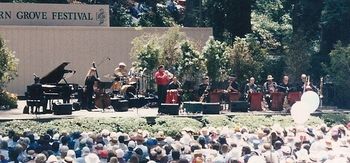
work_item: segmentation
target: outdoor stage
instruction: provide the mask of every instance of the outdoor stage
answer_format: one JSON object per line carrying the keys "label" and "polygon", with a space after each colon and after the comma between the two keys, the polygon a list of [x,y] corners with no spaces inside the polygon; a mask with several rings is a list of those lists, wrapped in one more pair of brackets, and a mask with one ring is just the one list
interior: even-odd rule
{"label": "outdoor stage", "polygon": [[[78,118],[91,117],[95,118],[116,117],[153,117],[164,116],[162,115],[158,115],[158,108],[131,108],[126,112],[116,112],[112,109],[106,109],[103,113],[101,109],[95,109],[90,112],[86,110],[73,111],[72,115],[64,115],[42,114],[23,114],[23,109],[26,103],[23,99],[18,102],[18,108],[9,110],[0,110],[0,121],[19,120],[46,120],[68,118]],[[281,115],[289,115],[289,113],[282,112],[276,111],[264,111],[242,112],[234,112],[227,111],[219,113],[222,115],[232,116],[239,115],[260,115],[264,116]],[[322,107],[314,113],[312,115],[328,114],[333,113],[345,114],[349,114],[350,110],[337,109],[336,107]],[[205,116],[202,114],[183,114],[179,113],[178,117],[198,117]],[[204,114],[211,116],[219,115],[220,114]]]}

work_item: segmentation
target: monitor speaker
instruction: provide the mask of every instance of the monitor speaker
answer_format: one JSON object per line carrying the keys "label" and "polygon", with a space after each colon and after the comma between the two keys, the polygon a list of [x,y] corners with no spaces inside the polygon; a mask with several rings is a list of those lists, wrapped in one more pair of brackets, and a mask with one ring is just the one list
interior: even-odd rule
{"label": "monitor speaker", "polygon": [[203,105],[203,114],[219,114],[221,109],[220,103],[205,103],[201,104]]}
{"label": "monitor speaker", "polygon": [[116,112],[124,112],[128,111],[129,105],[129,104],[128,100],[116,99],[111,99],[111,105]]}
{"label": "monitor speaker", "polygon": [[172,115],[179,115],[179,104],[174,104],[162,103],[160,107],[159,108],[158,112],[163,114]]}
{"label": "monitor speaker", "polygon": [[232,103],[231,101],[230,108],[231,112],[248,112],[248,109],[249,105],[247,101],[233,101]]}
{"label": "monitor speaker", "polygon": [[66,103],[60,104],[62,103],[53,103],[53,114],[56,115],[71,115],[72,113],[72,104]]}

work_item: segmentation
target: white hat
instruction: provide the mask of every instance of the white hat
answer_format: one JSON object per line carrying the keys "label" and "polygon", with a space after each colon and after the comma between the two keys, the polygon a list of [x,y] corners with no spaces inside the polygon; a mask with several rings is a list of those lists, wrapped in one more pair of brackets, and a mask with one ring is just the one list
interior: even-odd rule
{"label": "white hat", "polygon": [[89,154],[90,153],[90,149],[87,147],[83,147],[81,151],[83,157],[84,156],[85,156]]}
{"label": "white hat", "polygon": [[306,149],[302,149],[296,152],[296,153],[298,161],[308,161],[309,159],[308,153]]}
{"label": "white hat", "polygon": [[121,62],[120,61],[119,66],[125,66],[127,65],[123,62]]}
{"label": "white hat", "polygon": [[123,158],[124,154],[124,151],[120,149],[117,149],[116,152],[117,158]]}
{"label": "white hat", "polygon": [[175,140],[174,139],[170,137],[166,137],[164,141],[168,144],[170,144],[174,143]]}
{"label": "white hat", "polygon": [[36,154],[35,160],[34,158],[35,162],[45,162],[47,158],[45,157],[47,156],[41,153],[37,155]]}
{"label": "white hat", "polygon": [[89,153],[86,157],[85,155],[85,159],[84,159],[86,163],[100,163],[100,160],[98,156],[94,153]]}
{"label": "white hat", "polygon": [[57,132],[56,134],[54,134],[52,139],[56,141],[58,141],[60,136]]}
{"label": "white hat", "polygon": [[264,157],[260,156],[251,156],[248,161],[248,163],[266,163],[266,159],[265,161]]}
{"label": "white hat", "polygon": [[73,150],[68,150],[67,152],[67,156],[72,158],[75,159],[76,157],[75,151]]}
{"label": "white hat", "polygon": [[135,148],[136,147],[136,143],[133,141],[129,141],[128,146],[130,148]]}
{"label": "white hat", "polygon": [[53,155],[50,155],[47,160],[46,162],[49,163],[57,163],[58,161],[57,157]]}

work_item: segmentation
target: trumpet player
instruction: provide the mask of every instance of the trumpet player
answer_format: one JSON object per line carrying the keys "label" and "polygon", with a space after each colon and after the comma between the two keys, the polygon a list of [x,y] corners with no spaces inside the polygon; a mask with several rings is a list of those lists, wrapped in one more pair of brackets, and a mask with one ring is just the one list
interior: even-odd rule
{"label": "trumpet player", "polygon": [[164,67],[164,65],[160,65],[157,72],[155,72],[154,77],[157,85],[158,103],[159,108],[162,102],[163,103],[164,103],[166,99],[167,88],[171,78],[170,79],[169,73],[167,73]]}

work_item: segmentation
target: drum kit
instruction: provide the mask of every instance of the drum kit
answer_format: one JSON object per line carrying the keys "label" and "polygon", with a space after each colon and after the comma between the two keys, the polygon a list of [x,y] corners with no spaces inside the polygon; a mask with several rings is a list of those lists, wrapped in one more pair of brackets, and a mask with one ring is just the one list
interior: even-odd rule
{"label": "drum kit", "polygon": [[143,80],[143,74],[134,73],[134,74],[127,76],[123,76],[122,74],[118,74],[114,75],[107,74],[103,76],[104,78],[112,80],[112,84],[110,88],[111,92],[118,97],[125,98],[133,98],[137,96],[143,92],[144,88],[140,86],[146,85],[144,84],[145,80]]}

